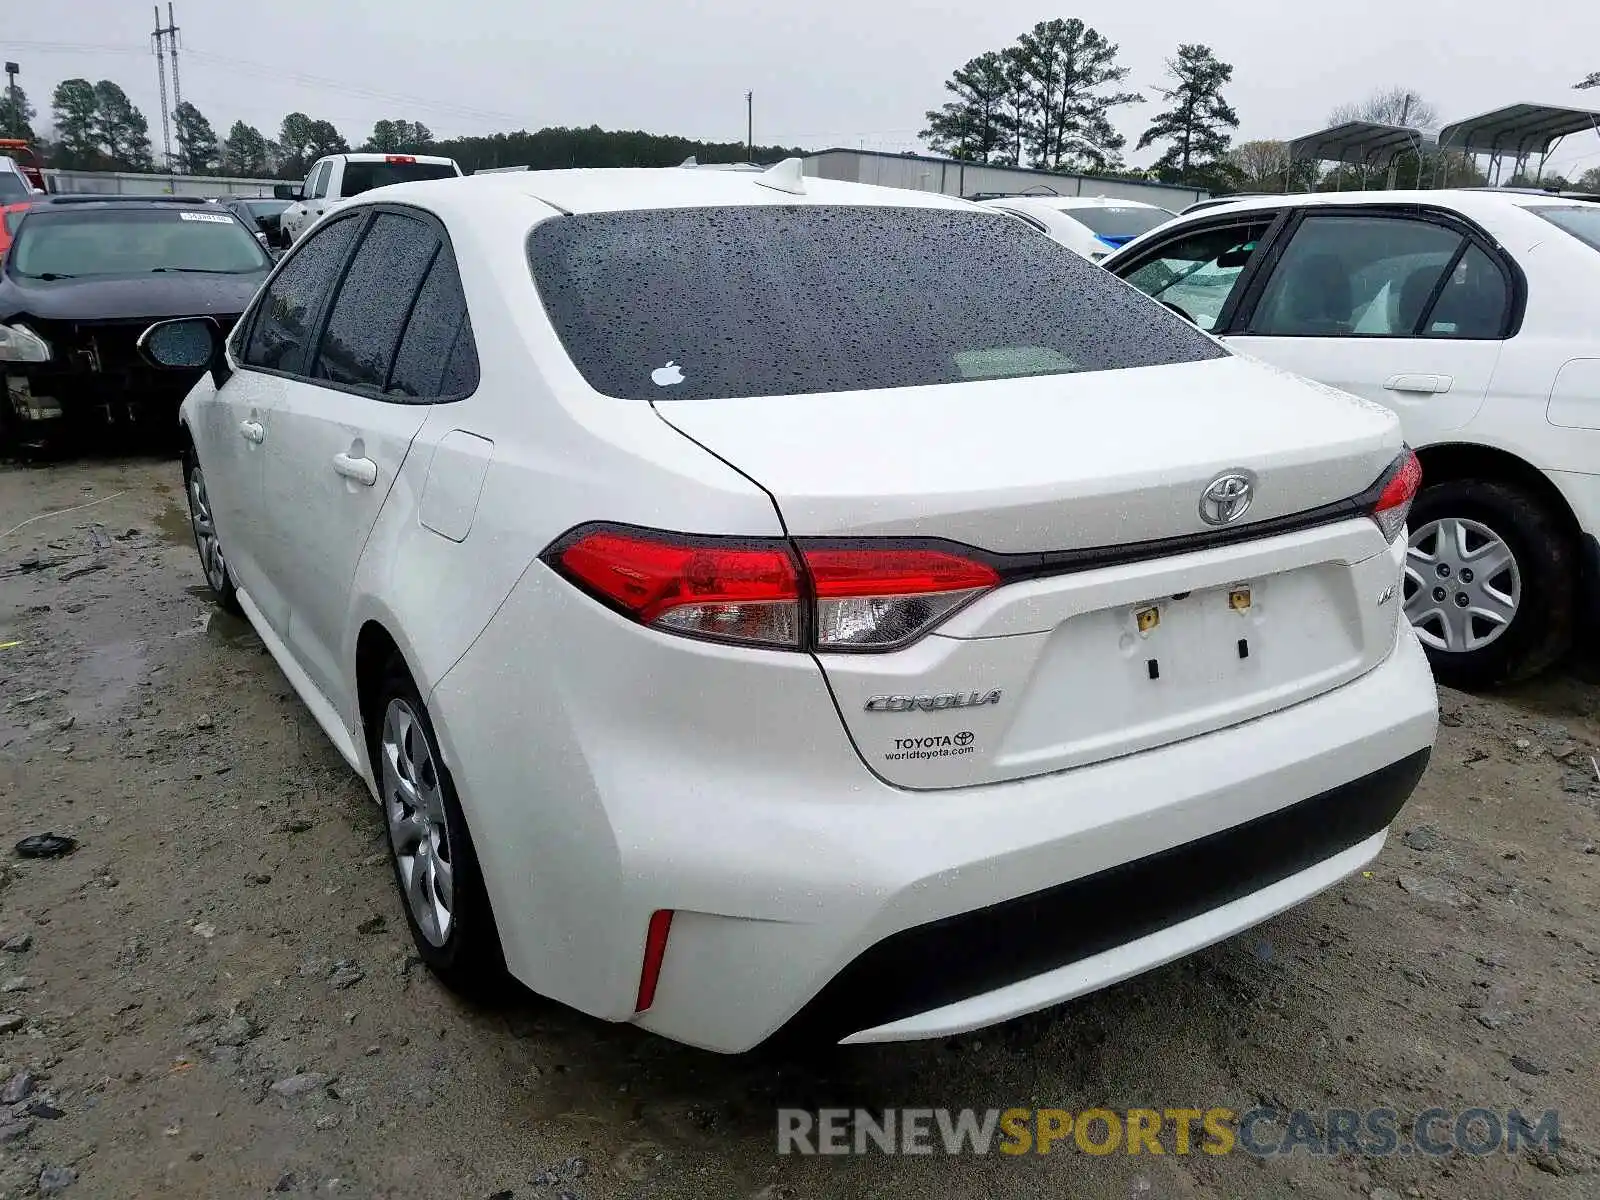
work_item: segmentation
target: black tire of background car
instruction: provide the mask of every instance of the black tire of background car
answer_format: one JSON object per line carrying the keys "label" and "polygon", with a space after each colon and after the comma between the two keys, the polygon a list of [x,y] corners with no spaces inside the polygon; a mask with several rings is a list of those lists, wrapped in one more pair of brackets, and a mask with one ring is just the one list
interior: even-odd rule
{"label": "black tire of background car", "polygon": [[[383,715],[392,699],[404,699],[417,715],[439,773],[452,859],[454,897],[453,928],[443,947],[433,947],[419,930],[407,899],[391,843],[389,858],[397,896],[419,957],[445,986],[462,997],[482,1003],[503,999],[507,994],[508,977],[499,936],[475,848],[428,713],[404,660],[397,654],[390,659],[366,722],[370,763],[380,792],[382,787],[381,746]],[[388,845],[390,836],[385,828],[385,840]]]}
{"label": "black tire of background car", "polygon": [[1545,504],[1517,487],[1503,483],[1461,480],[1424,488],[1408,516],[1412,530],[1433,521],[1454,516],[1477,521],[1501,537],[1515,557],[1521,575],[1522,593],[1518,611],[1507,630],[1490,645],[1473,652],[1451,653],[1427,650],[1438,682],[1468,691],[1524,680],[1544,670],[1565,653],[1572,644],[1577,599],[1578,555],[1571,538]]}
{"label": "black tire of background car", "polygon": [[197,458],[193,449],[186,447],[183,452],[182,465],[185,510],[190,516],[192,537],[195,543],[197,557],[200,561],[202,578],[217,604],[233,616],[244,617],[243,610],[238,601],[236,584],[226,566],[226,552],[224,548],[224,582],[221,590],[212,585],[205,571],[203,555],[201,551],[198,534],[193,527],[193,516],[189,501],[189,491],[192,473],[197,463]]}

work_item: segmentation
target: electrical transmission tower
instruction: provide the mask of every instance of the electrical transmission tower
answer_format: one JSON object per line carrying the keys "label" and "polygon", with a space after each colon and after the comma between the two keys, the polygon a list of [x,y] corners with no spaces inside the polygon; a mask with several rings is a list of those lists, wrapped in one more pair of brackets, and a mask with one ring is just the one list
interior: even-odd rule
{"label": "electrical transmission tower", "polygon": [[[159,6],[153,6],[155,28],[152,34],[152,45],[157,61],[163,143],[163,149],[167,160],[169,172],[176,173],[177,161],[173,151],[171,132],[171,116],[182,104],[179,76],[179,31],[175,24],[172,4],[168,2],[167,27],[162,27]],[[172,105],[169,111],[166,66],[166,54],[170,49],[172,80]]]}

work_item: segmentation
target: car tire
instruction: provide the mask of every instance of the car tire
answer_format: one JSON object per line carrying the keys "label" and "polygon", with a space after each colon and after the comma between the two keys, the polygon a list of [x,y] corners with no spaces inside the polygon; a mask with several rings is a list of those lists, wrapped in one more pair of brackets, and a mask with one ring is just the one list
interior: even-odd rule
{"label": "car tire", "polygon": [[191,446],[183,451],[183,481],[191,528],[204,579],[218,605],[236,617],[244,615],[237,597],[237,588],[226,561],[212,515],[204,473]]}
{"label": "car tire", "polygon": [[[1578,554],[1558,517],[1540,499],[1511,484],[1459,479],[1423,489],[1409,515],[1404,597],[1406,613],[1423,642],[1438,682],[1467,691],[1528,679],[1554,663],[1572,645],[1577,598]],[[1492,562],[1493,538],[1509,553],[1510,566],[1487,579],[1471,569],[1474,562]],[[1509,608],[1509,619],[1480,619],[1472,614],[1489,610],[1501,615]]]}
{"label": "car tire", "polygon": [[445,765],[427,709],[403,660],[397,654],[387,663],[367,721],[370,756],[385,826],[392,872],[417,954],[447,988],[467,998],[483,1001],[501,997],[508,978],[498,933],[474,845],[449,772]]}

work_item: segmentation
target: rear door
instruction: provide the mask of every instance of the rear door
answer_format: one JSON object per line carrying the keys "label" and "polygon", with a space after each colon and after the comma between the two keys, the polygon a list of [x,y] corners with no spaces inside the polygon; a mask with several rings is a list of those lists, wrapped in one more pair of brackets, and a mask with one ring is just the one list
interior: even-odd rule
{"label": "rear door", "polygon": [[349,678],[341,651],[352,580],[372,526],[428,413],[430,397],[409,396],[392,378],[407,326],[431,268],[444,249],[442,230],[433,219],[414,209],[368,208],[335,223],[359,223],[356,246],[321,319],[319,335],[305,375],[287,383],[272,413],[272,446],[264,483],[264,509],[279,536],[272,538],[270,571],[285,597],[288,649],[322,693],[343,716],[350,711]]}
{"label": "rear door", "polygon": [[1484,237],[1448,213],[1418,209],[1321,205],[1305,209],[1288,235],[1273,250],[1225,329],[1229,342],[1251,355],[1397,410],[1413,445],[1435,443],[1467,424],[1479,409],[1514,320],[1512,267]]}

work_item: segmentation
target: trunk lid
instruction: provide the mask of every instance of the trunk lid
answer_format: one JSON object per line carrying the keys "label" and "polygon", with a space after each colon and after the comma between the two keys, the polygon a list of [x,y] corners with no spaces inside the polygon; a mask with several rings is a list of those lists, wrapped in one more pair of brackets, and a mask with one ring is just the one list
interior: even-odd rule
{"label": "trunk lid", "polygon": [[[1008,580],[908,647],[885,653],[818,654],[848,731],[871,770],[902,787],[934,788],[998,782],[1100,761],[1257,717],[1344,683],[1380,662],[1393,644],[1398,602],[1381,596],[1399,575],[1398,555],[1369,518],[1337,515],[1306,528],[1282,520],[1352,498],[1370,488],[1402,451],[1398,421],[1388,410],[1234,357],[1179,365],[857,393],[657,403],[662,418],[770,492],[791,537],[945,538],[1004,558]],[[1252,505],[1223,532],[1201,519],[1201,495],[1218,476],[1237,473],[1253,484]],[[1057,552],[1126,547],[1183,538],[1086,564]],[[1240,538],[1251,525],[1278,533]]]}

